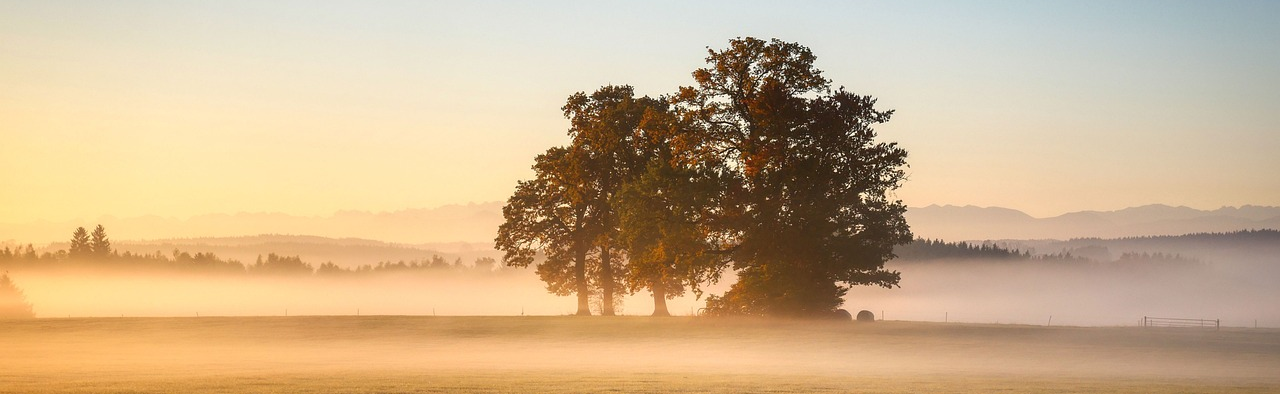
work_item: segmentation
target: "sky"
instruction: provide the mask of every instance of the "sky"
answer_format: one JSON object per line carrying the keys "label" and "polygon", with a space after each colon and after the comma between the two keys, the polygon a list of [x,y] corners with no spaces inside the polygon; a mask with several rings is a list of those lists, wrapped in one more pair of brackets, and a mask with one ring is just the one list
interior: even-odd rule
{"label": "sky", "polygon": [[341,210],[387,211],[507,199],[519,179],[529,179],[534,155],[568,141],[561,107],[568,95],[610,84],[631,84],[640,94],[660,95],[693,83],[689,73],[703,64],[707,48],[723,49],[733,37],[777,38],[809,46],[828,79],[898,112],[878,129],[881,140],[897,142],[910,151],[910,178],[895,195],[911,207],[935,204],[1002,206],[1042,217],[1082,210],[1111,210],[1156,203],[1206,208],[1280,202],[1280,2],[1077,1],[915,2],[500,2],[14,1],[0,0],[0,223],[154,215],[179,218],[212,213],[267,212],[321,216]]}

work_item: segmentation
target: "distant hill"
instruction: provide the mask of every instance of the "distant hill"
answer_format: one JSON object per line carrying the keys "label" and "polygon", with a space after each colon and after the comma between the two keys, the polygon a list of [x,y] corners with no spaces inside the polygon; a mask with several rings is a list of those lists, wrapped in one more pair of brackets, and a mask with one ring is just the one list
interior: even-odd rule
{"label": "distant hill", "polygon": [[1200,259],[1221,262],[1252,263],[1275,265],[1275,269],[1280,269],[1280,230],[1246,230],[1223,233],[1199,233],[1171,236],[1147,236],[1104,239],[1100,238],[1078,238],[1067,240],[1007,240],[998,242],[1009,247],[1024,250],[1037,254],[1066,252],[1100,261],[1115,259],[1125,253],[1170,253]]}
{"label": "distant hill", "polygon": [[1150,205],[1113,211],[1089,211],[1075,212],[1049,218],[1036,218],[1016,210],[996,207],[946,206],[932,205],[925,207],[907,209],[906,218],[916,236],[930,239],[961,240],[1035,239],[1112,238],[1190,234],[1194,233],[1227,232],[1254,229],[1280,229],[1280,207],[1245,206],[1241,207],[1226,207],[1211,211],[1163,205]]}
{"label": "distant hill", "polygon": [[[383,261],[394,262],[402,261],[429,260],[434,256],[441,256],[451,263],[458,259],[469,264],[479,257],[499,258],[501,254],[486,243],[399,244],[356,238],[328,238],[324,237],[268,234],[252,236],[191,238],[142,241],[115,241],[112,246],[118,251],[147,254],[158,252],[167,255],[175,249],[192,253],[213,253],[222,258],[234,259],[246,264],[253,264],[257,256],[272,253],[287,256],[299,256],[303,261],[316,265],[325,262],[332,262],[340,266],[349,268],[365,264],[376,264]],[[68,243],[56,242],[43,249],[50,251],[68,249]]]}
{"label": "distant hill", "polygon": [[1209,270],[1200,272],[1209,281],[1226,281],[1232,283],[1247,283],[1274,289],[1276,278],[1280,278],[1280,230],[1245,230],[1225,233],[1201,233],[1181,235],[1114,238],[1079,238],[1068,240],[996,240],[977,243],[920,240],[896,247],[895,252],[899,257],[891,262],[893,267],[900,268],[913,263],[942,262],[952,265],[964,265],[968,263],[986,264],[994,262],[1049,262],[1059,267],[1153,269],[1159,266],[1160,270],[1140,272],[1152,273],[1168,268],[1173,269],[1196,268]]}
{"label": "distant hill", "polygon": [[65,222],[40,222],[24,224],[0,224],[0,242],[33,243],[66,242],[76,227],[83,226],[90,228],[98,224],[104,225],[113,240],[167,239],[205,237],[235,237],[250,234],[283,234],[306,235],[334,238],[357,238],[407,244],[440,243],[491,243],[502,220],[501,201],[460,205],[450,205],[426,209],[410,209],[387,212],[340,211],[330,216],[319,217],[297,216],[278,213],[248,213],[204,215],[183,219],[149,216],[130,218],[106,217]]}

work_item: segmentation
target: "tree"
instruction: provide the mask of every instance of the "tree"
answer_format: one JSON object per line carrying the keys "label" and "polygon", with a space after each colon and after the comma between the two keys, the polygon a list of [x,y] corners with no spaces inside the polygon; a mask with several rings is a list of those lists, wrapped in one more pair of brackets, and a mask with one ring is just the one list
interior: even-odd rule
{"label": "tree", "polygon": [[496,265],[496,260],[490,257],[480,257],[475,260],[472,267],[473,270],[481,272],[489,272],[493,271]]}
{"label": "tree", "polygon": [[103,226],[99,224],[91,234],[91,239],[88,246],[91,255],[98,258],[105,258],[110,257],[112,250],[111,244],[106,234]]}
{"label": "tree", "polygon": [[32,305],[26,301],[25,296],[21,289],[15,285],[7,273],[0,275],[0,318],[33,318],[34,316]]}
{"label": "tree", "polygon": [[518,182],[516,190],[503,208],[504,223],[500,225],[494,247],[504,252],[503,261],[507,266],[526,267],[534,263],[539,253],[545,258],[537,265],[536,272],[554,295],[577,295],[577,315],[590,315],[589,296],[590,292],[587,274],[587,257],[592,238],[587,221],[588,207],[581,202],[586,199],[583,187],[581,166],[571,158],[572,149],[556,146],[535,158],[535,179]]}
{"label": "tree", "polygon": [[635,139],[641,156],[647,160],[640,167],[645,169],[625,185],[613,202],[620,218],[619,231],[629,258],[626,280],[630,291],[649,290],[654,298],[654,316],[670,316],[665,300],[683,295],[688,288],[700,298],[702,294],[700,284],[717,282],[726,261],[722,250],[722,240],[711,221],[714,211],[719,205],[724,179],[707,160],[700,164],[678,159],[673,148],[688,131],[688,125],[679,122],[667,105],[649,109]]}
{"label": "tree", "polygon": [[[259,255],[254,265],[246,267],[248,272],[258,274],[281,275],[309,275],[314,273],[314,268],[309,264],[302,261],[299,256],[282,256],[270,252],[265,260]],[[180,254],[175,250],[175,260],[180,262],[193,260],[192,257],[185,253]]]}
{"label": "tree", "polygon": [[569,134],[572,139],[571,151],[578,154],[570,156],[582,170],[582,200],[577,203],[583,204],[587,211],[588,232],[592,234],[593,260],[593,279],[600,289],[601,315],[614,316],[615,298],[626,290],[623,281],[625,272],[619,263],[625,260],[623,246],[618,240],[618,215],[613,205],[614,196],[628,183],[643,171],[646,158],[638,146],[641,125],[647,113],[656,110],[665,111],[666,105],[663,101],[645,96],[636,98],[633,87],[610,85],[598,89],[590,95],[580,92],[570,96],[562,110],[571,123]]}
{"label": "tree", "polygon": [[515,193],[504,208],[505,223],[500,227],[496,247],[505,252],[504,263],[523,267],[532,264],[535,253],[542,252],[546,258],[538,267],[538,273],[553,293],[561,295],[576,293],[579,300],[579,314],[590,314],[591,284],[598,288],[602,315],[614,315],[618,297],[626,288],[622,283],[625,272],[619,263],[625,260],[622,245],[617,241],[618,218],[611,201],[626,182],[635,176],[643,162],[632,142],[636,131],[649,108],[662,106],[660,100],[635,96],[631,86],[605,86],[589,95],[580,92],[570,96],[562,109],[571,124],[568,134],[572,140],[570,146],[553,148],[535,159],[535,180],[519,182]]}
{"label": "tree", "polygon": [[88,233],[84,227],[78,227],[73,233],[73,238],[71,239],[69,251],[71,258],[80,258],[90,256],[92,253],[92,248]]}
{"label": "tree", "polygon": [[686,169],[676,167],[663,160],[656,160],[649,165],[646,174],[627,185],[616,201],[621,219],[621,238],[626,246],[629,259],[627,283],[632,291],[649,290],[654,298],[654,316],[670,316],[665,300],[683,295],[687,287],[701,298],[701,284],[718,282],[725,260],[725,255],[720,253],[705,221],[708,216],[706,208],[714,205],[706,201],[714,195],[714,178],[697,175]]}
{"label": "tree", "polygon": [[696,86],[682,87],[674,100],[683,119],[696,125],[681,154],[692,160],[711,161],[733,177],[719,213],[732,238],[731,257],[739,279],[724,296],[708,298],[708,307],[713,313],[805,316],[826,315],[843,303],[842,297],[852,285],[895,286],[900,274],[882,269],[884,262],[893,257],[892,246],[912,240],[904,218],[905,206],[887,195],[905,179],[906,151],[892,143],[878,143],[872,126],[888,121],[893,112],[876,110],[874,98],[850,93],[842,87],[834,90],[813,64],[815,58],[808,48],[782,40],[731,39],[729,48],[719,51],[708,49],[707,67],[694,71]]}

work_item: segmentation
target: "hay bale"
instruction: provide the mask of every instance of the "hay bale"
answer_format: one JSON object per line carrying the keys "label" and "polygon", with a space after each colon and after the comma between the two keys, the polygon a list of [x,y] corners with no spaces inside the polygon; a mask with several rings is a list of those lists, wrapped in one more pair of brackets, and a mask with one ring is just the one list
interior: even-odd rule
{"label": "hay bale", "polygon": [[853,321],[853,316],[847,310],[841,309],[836,309],[830,313],[830,318],[834,320],[847,321]]}
{"label": "hay bale", "polygon": [[873,313],[867,310],[861,310],[857,315],[857,322],[875,322],[875,317]]}

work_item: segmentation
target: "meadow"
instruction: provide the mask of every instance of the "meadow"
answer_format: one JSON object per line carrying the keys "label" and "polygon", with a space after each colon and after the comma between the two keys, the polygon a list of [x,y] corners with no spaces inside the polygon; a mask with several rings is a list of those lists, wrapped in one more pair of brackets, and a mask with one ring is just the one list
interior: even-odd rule
{"label": "meadow", "polygon": [[1260,393],[1280,390],[1280,330],[1231,328],[1221,330],[956,324],[889,321],[866,323],[695,318],[583,317],[284,316],[280,317],[53,318],[0,321],[0,393],[139,393],[162,392],[212,393],[612,392],[764,392],[985,393],[990,392],[1217,393]]}

